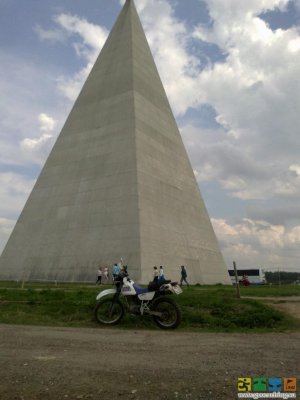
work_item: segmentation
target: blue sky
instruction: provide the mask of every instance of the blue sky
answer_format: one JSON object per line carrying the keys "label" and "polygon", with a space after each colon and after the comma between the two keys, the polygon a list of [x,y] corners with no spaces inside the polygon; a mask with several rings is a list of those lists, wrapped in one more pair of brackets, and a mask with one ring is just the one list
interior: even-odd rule
{"label": "blue sky", "polygon": [[[300,270],[300,156],[299,113],[300,103],[300,0],[248,0],[244,2],[237,0],[175,0],[134,0],[177,121],[227,265],[231,267],[233,259],[241,267],[261,266],[268,270],[281,269]],[[3,248],[75,99],[124,2],[119,0],[90,0],[86,2],[78,0],[25,0],[0,0],[0,253]]]}

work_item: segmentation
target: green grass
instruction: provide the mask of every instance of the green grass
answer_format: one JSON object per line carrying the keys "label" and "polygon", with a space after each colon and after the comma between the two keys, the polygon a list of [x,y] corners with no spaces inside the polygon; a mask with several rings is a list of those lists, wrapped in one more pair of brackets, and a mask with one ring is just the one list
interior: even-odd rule
{"label": "green grass", "polygon": [[[300,285],[251,285],[247,287],[240,286],[240,290],[241,296],[262,297],[296,296],[300,296]],[[211,290],[214,288],[222,288],[223,291],[236,292],[236,288],[232,286],[228,286],[218,285],[214,286],[200,285],[195,285],[195,289],[198,289],[199,291],[206,290]]]}
{"label": "green grass", "polygon": [[300,296],[300,285],[272,285],[252,286],[251,285],[247,287],[241,287],[241,295],[244,296],[270,297],[285,296]]}
{"label": "green grass", "polygon": [[91,318],[92,312],[95,302],[95,291],[88,289],[35,289],[30,288],[26,289],[0,289],[0,322],[9,323],[40,325],[63,326],[82,326],[91,325]]}
{"label": "green grass", "polygon": [[[207,330],[220,331],[242,331],[246,332],[253,331],[275,331],[286,330],[300,327],[299,321],[295,320],[289,316],[265,304],[261,301],[253,299],[237,298],[235,289],[231,287],[211,287],[209,288],[195,287],[186,290],[187,295],[181,297],[180,301],[183,311],[186,324],[191,328],[195,327]],[[250,296],[249,292],[245,290],[249,288],[242,288],[241,293],[242,296]],[[263,297],[256,287],[256,294],[253,287],[252,296],[256,296]]]}
{"label": "green grass", "polygon": [[[180,296],[172,296],[181,306],[183,317],[179,330],[227,332],[259,332],[282,331],[300,329],[299,321],[265,304],[261,301],[253,299],[237,299],[235,288],[228,286],[196,286],[185,288]],[[93,312],[96,294],[105,287],[98,288],[94,285],[66,284],[53,285],[49,284],[31,284],[27,283],[22,290],[21,284],[2,282],[0,286],[0,323],[57,326],[90,327],[100,327],[93,319]],[[241,296],[279,296],[300,295],[300,287],[287,286],[285,287],[253,287],[241,288]],[[140,329],[157,329],[151,318],[131,316],[127,314],[117,328]]]}

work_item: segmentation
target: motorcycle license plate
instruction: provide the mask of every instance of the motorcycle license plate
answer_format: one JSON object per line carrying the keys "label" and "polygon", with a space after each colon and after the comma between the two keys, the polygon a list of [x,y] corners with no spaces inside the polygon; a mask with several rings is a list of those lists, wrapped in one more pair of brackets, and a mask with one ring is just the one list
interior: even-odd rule
{"label": "motorcycle license plate", "polygon": [[182,290],[180,286],[178,285],[174,286],[173,287],[174,292],[178,295],[182,293]]}

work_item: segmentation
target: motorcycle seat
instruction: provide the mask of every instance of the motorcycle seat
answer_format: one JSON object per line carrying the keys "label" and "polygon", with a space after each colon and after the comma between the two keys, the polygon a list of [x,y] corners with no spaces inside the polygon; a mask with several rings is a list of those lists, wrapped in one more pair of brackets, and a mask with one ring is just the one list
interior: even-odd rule
{"label": "motorcycle seat", "polygon": [[138,284],[133,284],[133,286],[135,290],[138,295],[140,294],[147,293],[149,292],[148,288],[143,288],[137,285]]}

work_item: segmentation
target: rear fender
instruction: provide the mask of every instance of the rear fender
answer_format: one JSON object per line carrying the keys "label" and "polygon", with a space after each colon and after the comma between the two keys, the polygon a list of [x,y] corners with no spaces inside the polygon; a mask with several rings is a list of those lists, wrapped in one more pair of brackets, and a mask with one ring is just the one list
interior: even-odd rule
{"label": "rear fender", "polygon": [[97,295],[96,300],[99,300],[105,296],[115,294],[117,292],[116,289],[107,289],[103,291],[102,291]]}
{"label": "rear fender", "polygon": [[167,292],[179,295],[180,294],[182,293],[182,289],[181,288],[177,283],[178,282],[173,282],[175,283],[170,283],[162,285],[159,290],[163,292]]}

